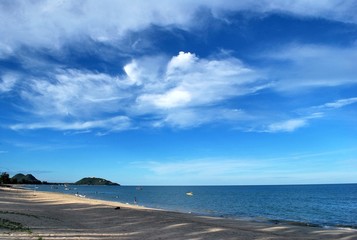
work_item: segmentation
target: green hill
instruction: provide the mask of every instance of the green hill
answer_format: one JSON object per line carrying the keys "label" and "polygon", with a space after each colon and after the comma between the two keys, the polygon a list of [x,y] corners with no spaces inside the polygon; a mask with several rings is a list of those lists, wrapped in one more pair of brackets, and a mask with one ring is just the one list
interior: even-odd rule
{"label": "green hill", "polygon": [[13,183],[24,184],[41,184],[42,182],[34,177],[32,174],[29,174],[25,175],[20,173],[18,174],[17,174],[11,178],[11,182]]}
{"label": "green hill", "polygon": [[86,177],[74,183],[76,185],[116,185],[118,186],[120,184],[114,183],[112,182],[101,178],[91,177]]}

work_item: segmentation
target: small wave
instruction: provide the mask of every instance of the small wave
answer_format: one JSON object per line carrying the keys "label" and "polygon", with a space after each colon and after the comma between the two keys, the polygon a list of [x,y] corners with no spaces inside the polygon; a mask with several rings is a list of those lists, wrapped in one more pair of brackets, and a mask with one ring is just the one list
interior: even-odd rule
{"label": "small wave", "polygon": [[357,230],[357,225],[351,225],[339,224],[335,224],[337,225],[329,226],[324,226],[324,228],[336,229],[340,229],[353,230]]}
{"label": "small wave", "polygon": [[296,226],[313,227],[323,227],[323,226],[318,224],[307,222],[292,221],[284,220],[269,220],[268,222],[275,224],[284,224]]}
{"label": "small wave", "polygon": [[357,230],[357,226],[355,225],[334,224],[329,225],[325,224],[320,224],[308,222],[291,221],[287,220],[278,220],[272,219],[267,221],[270,223],[275,224],[283,224],[295,226],[312,227],[328,229],[338,229]]}

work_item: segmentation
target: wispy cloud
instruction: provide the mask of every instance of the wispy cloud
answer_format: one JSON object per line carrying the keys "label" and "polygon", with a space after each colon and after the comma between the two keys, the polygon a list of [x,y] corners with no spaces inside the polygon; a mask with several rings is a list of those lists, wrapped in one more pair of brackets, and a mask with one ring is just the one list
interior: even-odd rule
{"label": "wispy cloud", "polygon": [[6,144],[10,146],[29,151],[51,151],[67,149],[76,149],[85,147],[85,145],[77,144],[70,144],[53,141],[38,142],[21,140],[13,140],[9,139],[11,140],[2,141]]}
{"label": "wispy cloud", "polygon": [[51,122],[51,121],[35,123],[23,124],[15,124],[10,126],[11,129],[16,130],[21,130],[25,129],[29,130],[42,129],[67,130],[82,130],[96,128],[105,129],[113,131],[117,131],[126,130],[130,128],[130,119],[124,116],[119,116],[111,118],[102,120],[91,121],[79,122]]}
{"label": "wispy cloud", "polygon": [[191,3],[191,8],[186,8],[187,4],[174,1],[167,2],[162,0],[159,4],[157,1],[133,1],[128,4],[121,1],[108,0],[104,4],[100,4],[96,1],[88,0],[78,2],[54,0],[55,1],[48,1],[47,0],[34,2],[12,1],[1,2],[0,15],[3,26],[13,26],[10,28],[4,27],[0,28],[1,35],[8,37],[2,39],[2,43],[4,47],[13,49],[22,45],[27,45],[35,47],[45,47],[53,49],[59,49],[69,41],[80,41],[87,38],[100,42],[112,42],[119,39],[129,31],[136,31],[144,29],[153,24],[166,26],[170,25],[185,26],[189,23],[193,14],[201,4],[197,3]]}
{"label": "wispy cloud", "polygon": [[305,119],[290,119],[288,120],[271,124],[268,127],[265,131],[268,132],[291,132],[306,125],[307,124],[307,120]]}
{"label": "wispy cloud", "polygon": [[301,111],[304,112],[314,112],[309,115],[303,117],[295,118],[277,122],[270,124],[266,128],[261,131],[265,132],[269,132],[273,133],[278,132],[292,132],[300,128],[307,126],[311,120],[321,118],[325,116],[328,111],[335,109],[341,108],[357,102],[357,98],[350,98],[346,99],[341,99],[318,106],[312,106],[307,110]]}
{"label": "wispy cloud", "polygon": [[8,73],[9,74],[5,74],[0,77],[0,94],[6,92],[11,91],[15,85],[19,77],[14,74]]}
{"label": "wispy cloud", "polygon": [[280,49],[276,49],[263,57],[276,61],[281,61],[277,64],[284,64],[284,68],[277,68],[276,66],[272,66],[270,75],[274,76],[277,80],[274,87],[277,90],[294,92],[309,89],[316,89],[322,87],[333,87],[346,85],[357,84],[357,70],[352,63],[357,61],[357,49],[355,46],[349,47],[335,47],[320,45],[293,45]]}
{"label": "wispy cloud", "polygon": [[[226,107],[223,103],[235,98],[256,94],[265,89],[277,89],[286,91],[286,86],[290,88],[296,84],[300,85],[307,81],[305,87],[315,81],[314,79],[297,81],[292,81],[287,84],[286,79],[282,79],[272,84],[266,72],[246,65],[238,59],[228,55],[205,58],[200,58],[193,53],[187,52],[179,52],[179,54],[170,58],[161,55],[137,58],[124,65],[123,70],[125,74],[114,76],[107,74],[84,70],[68,69],[56,69],[41,79],[33,78],[24,85],[21,95],[25,102],[25,111],[34,116],[33,121],[25,121],[9,126],[14,130],[46,128],[60,130],[77,130],[102,129],[106,131],[119,131],[142,126],[160,127],[167,126],[186,128],[214,122],[234,123],[235,127],[251,131],[268,132],[291,132],[308,125],[311,120],[323,117],[323,113],[328,109],[335,109],[357,102],[356,98],[342,99],[327,103],[318,107],[311,107],[309,113],[304,113],[299,116],[294,113],[295,109],[289,109],[290,113],[284,114],[286,119],[277,119],[267,113],[259,113],[254,109],[246,110],[238,104],[232,107]],[[277,59],[288,60],[278,55]],[[344,84],[343,80],[339,82],[333,79],[338,84]],[[316,56],[316,51],[309,55]],[[252,124],[247,123],[253,120]]]}
{"label": "wispy cloud", "polygon": [[253,174],[256,169],[261,169],[266,167],[262,162],[243,160],[212,159],[198,159],[196,160],[161,162],[136,162],[132,163],[132,167],[147,171],[148,171],[148,180],[154,184],[170,184],[174,183],[177,184],[192,185],[192,183],[199,184],[224,184],[230,181],[233,182],[244,182],[248,179],[253,180],[248,176]]}
{"label": "wispy cloud", "polygon": [[[291,132],[308,125],[313,117],[294,114],[295,109],[282,109],[284,117],[277,119],[271,112],[278,111],[275,106],[263,106],[269,110],[262,111],[255,105],[248,109],[241,106],[250,101],[246,99],[241,102],[239,98],[259,94],[264,90],[275,91],[273,98],[282,93],[288,95],[292,92],[329,87],[352,85],[357,83],[357,71],[353,63],[357,61],[356,46],[340,47],[300,44],[290,44],[258,56],[259,60],[267,61],[267,67],[262,69],[246,63],[237,57],[226,54],[201,57],[192,52],[180,52],[174,56],[169,56],[159,52],[155,56],[151,55],[140,56],[128,54],[116,73],[112,73],[81,69],[68,64],[54,66],[45,60],[41,64],[41,74],[32,73],[33,66],[22,62],[23,66],[27,72],[26,78],[7,74],[3,75],[0,82],[0,93],[9,92],[19,83],[22,102],[17,106],[23,114],[7,126],[14,130],[35,129],[54,129],[64,131],[87,131],[91,129],[100,129],[106,132],[123,130],[141,126],[160,127],[168,126],[187,128],[215,122],[233,123],[237,129],[271,132]],[[252,12],[253,17],[278,13],[305,17],[316,17],[345,22],[357,22],[353,9],[354,3],[350,1],[277,1],[200,1],[131,1],[129,5],[119,1],[108,0],[105,5],[89,0],[79,2],[48,0],[34,2],[16,1],[0,2],[0,18],[3,23],[0,29],[0,35],[6,37],[0,39],[0,59],[12,56],[27,58],[24,62],[37,62],[31,57],[20,54],[19,50],[29,46],[36,51],[50,52],[60,60],[63,48],[89,42],[120,51],[122,41],[131,34],[140,32],[153,26],[159,26],[165,29],[183,29],[188,33],[203,22],[197,21],[197,14],[204,9],[211,17],[225,20],[232,11]],[[323,106],[336,109],[353,103],[354,99],[348,99]],[[141,18],[132,18],[133,14]],[[136,38],[134,45],[138,43]]]}
{"label": "wispy cloud", "polygon": [[176,56],[172,57],[167,66],[166,73],[162,74],[160,84],[164,87],[163,91],[157,91],[157,93],[151,93],[143,94],[138,100],[140,105],[151,106],[160,109],[166,109],[177,108],[185,106],[207,105],[212,103],[221,101],[234,96],[246,95],[255,91],[256,87],[264,85],[259,82],[261,77],[258,72],[245,66],[242,62],[235,58],[215,59],[199,59],[195,54],[181,52]]}
{"label": "wispy cloud", "polygon": [[[14,130],[47,128],[61,130],[83,130],[96,128],[116,131],[132,128],[131,122],[136,122],[139,126],[148,124],[155,127],[169,125],[181,127],[190,127],[218,120],[229,121],[246,119],[248,115],[242,109],[219,107],[222,102],[237,97],[251,94],[267,87],[266,82],[261,74],[255,70],[244,65],[239,59],[228,56],[202,59],[192,53],[181,52],[176,56],[167,59],[163,56],[146,57],[134,59],[123,67],[124,75],[111,76],[107,74],[71,69],[56,69],[40,79],[34,78],[27,82],[22,89],[21,96],[25,102],[24,111],[33,116],[34,123],[28,120],[21,123],[13,124],[9,127]],[[149,123],[141,117],[147,115],[153,116]]]}
{"label": "wispy cloud", "polygon": [[106,74],[70,69],[66,70],[56,70],[53,74],[49,74],[46,78],[42,79],[35,78],[28,82],[28,87],[20,93],[30,106],[32,113],[41,116],[71,116],[77,118],[104,113],[108,113],[118,111],[119,102],[125,100],[129,94],[125,92],[126,85],[117,77],[113,77]]}
{"label": "wispy cloud", "polygon": [[[357,149],[339,149],[334,151],[314,152],[305,152],[293,154],[285,156],[278,156],[271,158],[257,158],[253,159],[239,158],[207,158],[177,161],[164,161],[166,162],[150,161],[132,162],[130,166],[138,171],[144,170],[142,177],[154,184],[168,184],[191,185],[192,183],[199,184],[258,184],[256,183],[272,184],[281,183],[282,179],[285,184],[294,183],[318,183],[322,180],[318,178],[329,176],[343,179],[343,174],[334,172],[335,168],[347,169],[348,165],[343,163],[345,159],[344,153],[347,157]],[[340,158],[336,163],[332,163],[326,162],[326,158],[332,157],[331,156]],[[347,174],[351,174],[355,171],[348,171]]]}
{"label": "wispy cloud", "polygon": [[166,27],[174,26],[186,29],[200,22],[195,20],[195,15],[200,9],[205,8],[211,11],[216,18],[225,18],[225,13],[233,11],[247,11],[266,14],[280,12],[292,15],[323,18],[345,22],[356,22],[354,1],[263,1],[237,1],[231,0],[222,2],[213,0],[185,1],[140,1],[134,0],[127,4],[122,1],[108,0],[104,4],[92,0],[74,1],[47,0],[32,2],[15,0],[13,1],[1,1],[0,13],[2,25],[0,32],[1,36],[7,36],[0,40],[0,48],[5,52],[10,52],[22,45],[28,45],[34,47],[44,47],[54,49],[58,49],[69,41],[80,41],[86,38],[101,42],[115,42],[130,31],[139,31],[154,25]]}
{"label": "wispy cloud", "polygon": [[[181,52],[176,56],[172,57],[165,70],[156,80],[145,86],[142,94],[137,97],[135,109],[139,111],[158,114],[163,116],[156,124],[166,124],[185,127],[198,125],[207,121],[211,121],[215,119],[213,112],[218,116],[230,118],[237,117],[236,121],[245,114],[241,110],[233,109],[222,109],[215,107],[222,102],[235,97],[251,94],[265,88],[266,84],[261,74],[253,69],[247,67],[238,59],[229,57],[222,59],[201,59],[192,53],[187,53]],[[217,114],[221,111],[222,115]]]}
{"label": "wispy cloud", "polygon": [[270,159],[271,160],[283,160],[289,162],[292,160],[308,160],[315,159],[313,160],[319,159],[323,159],[328,156],[340,156],[347,153],[349,154],[355,152],[356,152],[357,149],[355,148],[348,148],[344,149],[340,149],[328,151],[318,152],[306,152],[296,153],[291,155],[278,158]]}
{"label": "wispy cloud", "polygon": [[343,108],[341,107],[347,106],[352,104],[357,103],[357,97],[353,97],[353,98],[342,99],[336,100],[337,101],[327,103],[319,107],[322,108]]}

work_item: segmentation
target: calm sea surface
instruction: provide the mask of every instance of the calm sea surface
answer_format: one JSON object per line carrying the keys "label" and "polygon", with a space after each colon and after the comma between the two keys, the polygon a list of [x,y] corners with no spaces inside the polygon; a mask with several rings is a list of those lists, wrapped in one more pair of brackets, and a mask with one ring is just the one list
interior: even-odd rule
{"label": "calm sea surface", "polygon": [[[135,200],[138,205],[155,208],[204,215],[253,220],[254,221],[280,221],[298,224],[317,225],[323,227],[340,227],[357,228],[357,184],[338,184],[334,185],[300,185],[278,186],[145,186],[141,188],[130,186],[77,186],[73,185],[61,186],[40,185],[36,187],[37,191],[61,192],[73,195],[77,193],[91,198],[135,204]],[[193,196],[188,196],[186,192],[192,192]],[[35,185],[28,188],[34,189]]]}

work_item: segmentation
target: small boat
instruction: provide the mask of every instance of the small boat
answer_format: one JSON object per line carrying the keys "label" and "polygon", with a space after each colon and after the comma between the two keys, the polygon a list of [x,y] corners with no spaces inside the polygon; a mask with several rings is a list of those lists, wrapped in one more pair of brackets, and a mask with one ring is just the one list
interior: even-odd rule
{"label": "small boat", "polygon": [[193,196],[193,192],[186,192],[186,195],[189,196]]}

